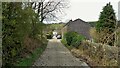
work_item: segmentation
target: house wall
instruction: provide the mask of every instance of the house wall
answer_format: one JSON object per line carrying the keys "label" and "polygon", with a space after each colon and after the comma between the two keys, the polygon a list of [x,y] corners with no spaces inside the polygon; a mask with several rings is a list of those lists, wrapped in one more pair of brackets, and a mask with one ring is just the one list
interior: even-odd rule
{"label": "house wall", "polygon": [[89,23],[87,23],[81,20],[82,19],[78,19],[73,21],[71,20],[63,27],[61,31],[62,33],[62,39],[64,34],[65,33],[69,31],[73,31],[83,35],[88,39],[91,39],[90,33],[89,32],[91,27],[90,27]]}
{"label": "house wall", "polygon": [[90,25],[84,22],[80,21],[74,21],[76,22],[69,23],[68,26],[68,31],[74,31],[85,36],[86,36],[87,39],[90,39],[91,38],[89,33],[90,27]]}
{"label": "house wall", "polygon": [[67,26],[64,26],[61,31],[62,33],[62,39],[64,35],[67,31]]}

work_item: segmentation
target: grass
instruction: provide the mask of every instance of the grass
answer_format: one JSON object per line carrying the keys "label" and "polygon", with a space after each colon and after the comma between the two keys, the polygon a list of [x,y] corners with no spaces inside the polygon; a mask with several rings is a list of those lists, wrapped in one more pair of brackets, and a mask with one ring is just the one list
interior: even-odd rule
{"label": "grass", "polygon": [[63,24],[50,24],[48,25],[52,28],[61,28],[65,25]]}
{"label": "grass", "polygon": [[66,24],[46,24],[49,30],[55,29],[59,29],[58,30],[62,28],[64,28],[62,27]]}
{"label": "grass", "polygon": [[38,59],[45,49],[46,47],[46,45],[42,45],[41,47],[35,49],[32,54],[28,55],[27,57],[20,60],[18,64],[15,65],[17,66],[32,66],[32,65],[36,59]]}
{"label": "grass", "polygon": [[[105,52],[104,54],[103,48],[98,47],[98,45],[101,46],[98,44],[96,44],[90,43],[86,41],[85,41],[80,45],[78,49],[67,45],[67,43],[65,39],[61,39],[63,40],[61,42],[71,51],[74,56],[78,58],[82,58],[87,64],[88,62],[88,65],[92,67],[97,66],[117,66],[118,64],[116,59],[115,58],[117,55],[113,54],[115,57],[111,57],[113,58],[110,57],[112,56],[108,56],[112,53],[117,53],[117,49],[118,50],[115,46],[114,48],[110,46],[109,45],[105,45],[106,47],[105,48]],[[108,47],[109,46],[109,50]],[[115,52],[114,50],[115,48]],[[110,58],[112,58],[110,59],[108,58]]]}
{"label": "grass", "polygon": [[[86,61],[91,67],[98,66],[116,66],[117,67],[118,66],[118,62],[115,57],[117,56],[116,54],[112,54],[112,56],[109,55],[112,53],[118,53],[116,52],[118,50],[115,46],[114,48],[108,45],[103,45],[105,46],[109,46],[110,50],[108,50],[107,51],[108,47],[104,48],[105,49],[105,51],[103,51],[103,48],[97,47],[96,48],[96,50],[92,50],[94,49],[90,46],[94,46],[94,44],[93,43],[85,44],[87,42],[84,42],[84,44],[79,46],[79,49],[73,49],[71,50],[74,56],[76,56],[80,58],[85,59],[85,63]],[[98,45],[101,46],[101,45],[97,44],[96,46]],[[114,49],[116,50],[115,52]],[[114,57],[112,57],[113,55]],[[89,48],[86,48],[87,47]]]}

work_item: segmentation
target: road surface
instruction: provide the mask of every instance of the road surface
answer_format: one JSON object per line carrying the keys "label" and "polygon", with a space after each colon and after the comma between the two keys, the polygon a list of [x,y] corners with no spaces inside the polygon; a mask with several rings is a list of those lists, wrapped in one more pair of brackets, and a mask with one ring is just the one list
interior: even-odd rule
{"label": "road surface", "polygon": [[[73,56],[70,52],[60,41],[61,40],[53,39],[51,40],[49,40],[48,44],[46,49],[38,60],[36,60],[33,66],[84,66],[84,67],[88,66],[86,63],[82,61],[81,61]],[[90,67],[86,67],[88,68]]]}

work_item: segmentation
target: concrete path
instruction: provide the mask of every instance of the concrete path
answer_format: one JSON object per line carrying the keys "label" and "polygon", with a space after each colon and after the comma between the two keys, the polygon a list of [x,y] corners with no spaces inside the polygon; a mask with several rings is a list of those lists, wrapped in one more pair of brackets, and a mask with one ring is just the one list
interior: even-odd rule
{"label": "concrete path", "polygon": [[[88,66],[86,63],[82,61],[81,61],[73,56],[72,55],[68,49],[63,45],[62,44],[60,41],[61,40],[54,39],[50,40],[49,41],[46,49],[38,60],[37,59],[33,66]],[[86,67],[88,68],[90,67]]]}

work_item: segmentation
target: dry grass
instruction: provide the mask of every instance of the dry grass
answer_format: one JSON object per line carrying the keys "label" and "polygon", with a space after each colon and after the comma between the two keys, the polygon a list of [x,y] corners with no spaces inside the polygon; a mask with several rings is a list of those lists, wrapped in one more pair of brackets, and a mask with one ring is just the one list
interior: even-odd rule
{"label": "dry grass", "polygon": [[39,41],[35,39],[30,38],[26,36],[25,41],[24,39],[25,48],[30,51],[33,51],[36,47],[40,46]]}
{"label": "dry grass", "polygon": [[115,36],[115,32],[113,33],[109,33],[109,30],[107,29],[102,30],[104,31],[98,32],[97,33],[96,28],[91,28],[90,30],[90,34],[94,41],[95,42],[105,44],[111,44],[109,45],[114,46],[114,45],[115,39],[114,41]]}
{"label": "dry grass", "polygon": [[85,41],[81,44],[83,45],[80,45],[79,49],[72,49],[71,52],[77,57],[81,57],[87,61],[91,66],[118,66],[118,60],[117,62],[118,58],[118,48],[116,47],[111,46],[107,45],[103,45],[99,44],[95,45],[97,44],[89,42],[87,41]]}
{"label": "dry grass", "polygon": [[43,38],[41,42],[39,39],[31,38],[27,36],[26,36],[24,40],[24,50],[21,52],[20,57],[16,63],[15,64],[15,65],[20,66],[27,66],[25,67],[30,66],[32,66],[32,62],[33,64],[35,60],[39,58],[39,57],[45,49],[47,45],[47,39]]}

